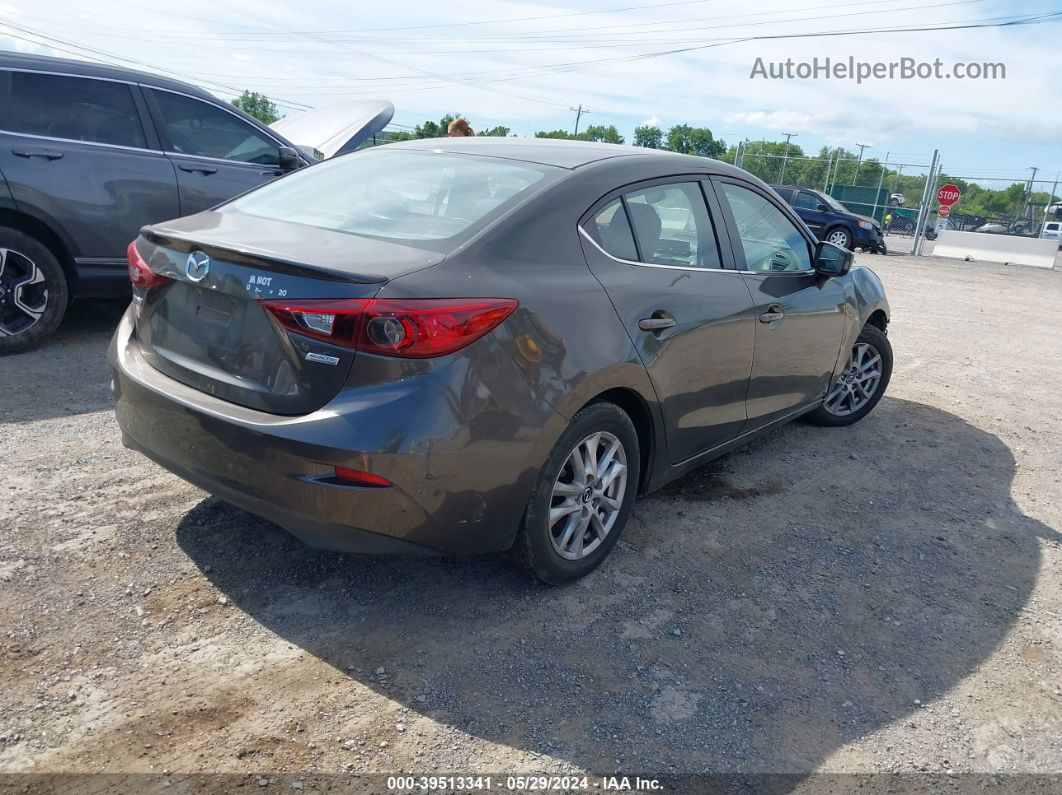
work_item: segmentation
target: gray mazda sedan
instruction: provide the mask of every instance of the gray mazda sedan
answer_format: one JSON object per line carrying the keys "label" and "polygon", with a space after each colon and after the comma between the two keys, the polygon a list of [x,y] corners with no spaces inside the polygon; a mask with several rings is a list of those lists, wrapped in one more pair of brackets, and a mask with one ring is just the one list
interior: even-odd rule
{"label": "gray mazda sedan", "polygon": [[646,149],[541,139],[453,138],[394,144],[354,153],[301,170],[208,211],[146,228],[127,250],[134,297],[109,349],[117,414],[125,443],[202,489],[277,523],[313,546],[360,553],[442,554],[512,550],[544,582],[559,583],[583,576],[600,564],[621,534],[636,498],[772,428],[802,416],[820,425],[843,426],[863,418],[881,398],[892,372],[887,300],[874,272],[853,265],[851,252],[816,240],[791,208],[760,180],[721,162]]}

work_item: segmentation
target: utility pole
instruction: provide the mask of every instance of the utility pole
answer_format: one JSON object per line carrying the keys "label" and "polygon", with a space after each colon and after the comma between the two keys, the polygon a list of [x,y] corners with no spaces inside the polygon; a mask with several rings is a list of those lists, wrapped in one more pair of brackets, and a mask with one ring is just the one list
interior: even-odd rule
{"label": "utility pole", "polygon": [[575,125],[574,135],[577,136],[579,131],[579,126],[582,115],[590,112],[589,108],[585,110],[581,104],[577,107],[570,107],[570,111],[575,111],[577,114],[576,118]]}
{"label": "utility pole", "polygon": [[836,154],[833,177],[831,181],[835,186],[841,175],[841,164],[843,159],[842,155],[843,151],[841,147],[837,147]]}
{"label": "utility pole", "polygon": [[853,184],[856,185],[858,184],[858,176],[861,164],[863,157],[864,150],[867,148],[871,148],[870,145],[861,144],[857,143],[856,145],[860,148],[855,174],[853,180]]}
{"label": "utility pole", "polygon": [[929,215],[931,202],[935,194],[936,175],[939,161],[939,150],[934,150],[922,197],[921,204],[917,218],[914,236],[912,243],[912,253],[915,257],[920,255],[924,234],[924,227]]}
{"label": "utility pole", "polygon": [[796,133],[786,133],[782,133],[786,138],[786,143],[779,178],[778,180],[779,184],[784,184],[784,176],[787,159],[790,146],[790,138],[798,135]]}
{"label": "utility pole", "polygon": [[1036,167],[1029,167],[1032,173],[1027,185],[1025,205],[1022,215],[1027,217],[1031,221],[1032,215],[1031,206],[1033,185],[1034,187],[1035,178],[1038,168]]}
{"label": "utility pole", "polygon": [[1044,222],[1048,221],[1048,211],[1052,205],[1056,204],[1055,197],[1058,186],[1060,174],[1061,172],[1056,171],[1056,177],[1049,196],[1045,205],[1044,212]]}
{"label": "utility pole", "polygon": [[[873,206],[872,216],[874,216],[879,205],[885,172],[887,168],[890,152],[887,152],[884,164],[882,164],[879,173],[879,181],[877,191],[875,195]],[[883,219],[885,212],[883,209],[882,214],[882,219]]]}

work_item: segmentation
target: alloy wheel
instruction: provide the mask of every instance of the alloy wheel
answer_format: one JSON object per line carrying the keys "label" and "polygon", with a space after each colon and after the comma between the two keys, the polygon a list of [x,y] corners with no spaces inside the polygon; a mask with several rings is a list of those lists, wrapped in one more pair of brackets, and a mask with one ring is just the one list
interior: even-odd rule
{"label": "alloy wheel", "polygon": [[28,257],[15,250],[0,248],[0,336],[12,336],[24,332],[36,323],[47,308],[48,300],[48,292],[44,272]]}
{"label": "alloy wheel", "polygon": [[882,359],[878,350],[872,344],[860,342],[853,346],[852,354],[842,373],[828,395],[824,404],[826,411],[837,416],[851,415],[865,406],[872,398],[880,385],[882,373]]}
{"label": "alloy wheel", "polygon": [[836,230],[827,237],[827,242],[843,247],[848,247],[849,243],[848,234],[842,230]]}
{"label": "alloy wheel", "polygon": [[551,496],[548,523],[550,537],[554,550],[564,559],[577,560],[593,554],[615,525],[626,494],[628,468],[625,448],[617,437],[607,432],[595,432],[579,442],[568,456],[554,485]]}

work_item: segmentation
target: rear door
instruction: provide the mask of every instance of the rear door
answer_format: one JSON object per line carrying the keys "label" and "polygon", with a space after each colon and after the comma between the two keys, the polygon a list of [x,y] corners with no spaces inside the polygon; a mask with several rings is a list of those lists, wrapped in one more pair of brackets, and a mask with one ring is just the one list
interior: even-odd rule
{"label": "rear door", "polygon": [[713,180],[734,245],[734,251],[755,304],[755,360],[747,397],[749,431],[812,405],[825,395],[836,364],[845,327],[847,305],[842,279],[823,279],[812,269],[813,243],[772,193],[748,182],[728,177]]}
{"label": "rear door", "polygon": [[145,87],[145,92],[165,150],[175,168],[179,190],[181,215],[189,215],[207,209],[280,176],[279,158],[281,142],[262,128],[252,125],[239,115],[217,104],[169,90]]}
{"label": "rear door", "polygon": [[676,464],[738,436],[746,422],[745,397],[753,359],[754,327],[751,297],[738,271],[725,268],[731,263],[730,246],[713,199],[708,204],[698,177],[682,177],[631,186],[599,201],[583,219],[580,228],[588,264],[609,295],[650,376],[663,410],[670,460]]}
{"label": "rear door", "polygon": [[126,290],[124,249],[144,225],[169,219],[179,214],[176,179],[173,166],[161,151],[138,86],[126,82],[19,70],[0,70],[0,171],[5,177],[17,207],[64,232],[76,247],[75,256],[84,284],[92,289],[93,276],[101,288],[109,273]]}

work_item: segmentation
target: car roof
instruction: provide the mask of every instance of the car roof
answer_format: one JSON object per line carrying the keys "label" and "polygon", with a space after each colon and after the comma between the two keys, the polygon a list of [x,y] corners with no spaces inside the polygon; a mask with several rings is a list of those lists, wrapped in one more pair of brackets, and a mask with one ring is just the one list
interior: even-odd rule
{"label": "car roof", "polygon": [[144,84],[155,87],[170,89],[217,102],[217,97],[206,91],[191,84],[150,73],[109,65],[77,60],[38,55],[9,52],[0,52],[0,68],[13,69],[22,69],[60,74],[99,78]]}
{"label": "car roof", "polygon": [[474,136],[421,139],[386,144],[387,149],[411,149],[497,157],[569,169],[575,169],[603,161],[631,157],[646,162],[657,160],[673,168],[677,161],[685,160],[692,170],[704,171],[709,163],[709,170],[719,173],[744,174],[739,170],[721,162],[707,158],[680,154],[649,148],[603,143],[560,139]]}
{"label": "car roof", "polygon": [[770,184],[770,187],[774,189],[782,189],[798,191],[805,191],[819,194],[822,192],[812,188],[807,188],[794,185],[782,185]]}

